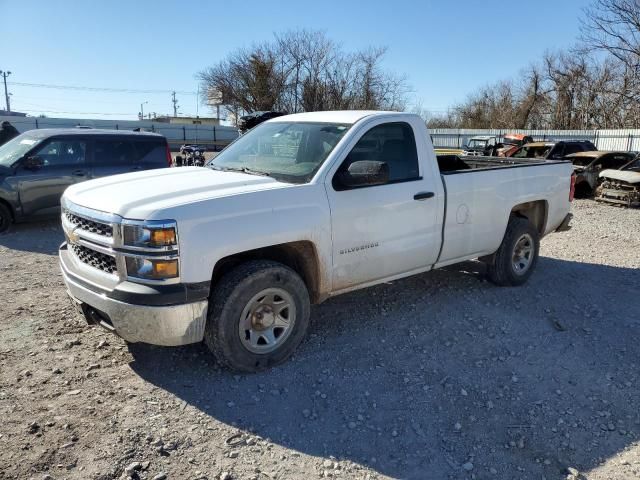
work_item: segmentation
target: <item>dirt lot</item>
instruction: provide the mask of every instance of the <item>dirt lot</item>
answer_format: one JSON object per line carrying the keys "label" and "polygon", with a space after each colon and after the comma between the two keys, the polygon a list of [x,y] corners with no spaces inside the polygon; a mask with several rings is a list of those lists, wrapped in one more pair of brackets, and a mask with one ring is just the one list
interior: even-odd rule
{"label": "dirt lot", "polygon": [[272,371],[257,375],[236,375],[219,369],[204,347],[170,348],[130,345],[98,329],[83,326],[67,302],[57,266],[56,249],[63,236],[55,223],[20,226],[0,241],[0,479],[86,479],[147,478],[196,479],[402,478],[551,479],[580,476],[596,479],[640,478],[640,212],[605,206],[584,199],[574,203],[575,229],[545,238],[538,270],[528,285],[514,289],[497,288],[483,280],[481,266],[474,262],[342,296],[313,309],[311,334],[292,361]]}

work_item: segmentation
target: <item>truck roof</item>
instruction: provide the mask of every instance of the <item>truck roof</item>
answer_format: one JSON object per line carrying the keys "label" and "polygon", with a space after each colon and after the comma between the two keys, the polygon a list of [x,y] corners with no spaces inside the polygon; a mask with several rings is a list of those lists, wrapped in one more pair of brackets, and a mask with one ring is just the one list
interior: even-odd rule
{"label": "truck roof", "polygon": [[299,113],[281,116],[267,121],[270,122],[309,122],[330,123],[353,124],[366,117],[373,116],[378,116],[399,115],[397,116],[416,115],[403,112],[382,111],[360,110],[347,110],[343,111],[324,111]]}
{"label": "truck roof", "polygon": [[490,135],[482,135],[480,136],[474,136],[469,139],[471,140],[489,140],[497,137]]}
{"label": "truck roof", "polygon": [[96,135],[143,136],[163,137],[160,134],[152,132],[125,130],[102,129],[86,128],[52,128],[50,129],[37,129],[28,131],[29,135],[36,138],[44,138],[56,135]]}

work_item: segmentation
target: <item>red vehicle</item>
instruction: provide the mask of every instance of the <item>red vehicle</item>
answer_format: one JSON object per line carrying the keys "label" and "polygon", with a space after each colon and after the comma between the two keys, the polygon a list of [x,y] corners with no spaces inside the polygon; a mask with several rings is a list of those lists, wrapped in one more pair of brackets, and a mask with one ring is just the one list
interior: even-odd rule
{"label": "red vehicle", "polygon": [[503,157],[510,157],[520,147],[525,144],[533,142],[533,138],[527,135],[514,133],[510,133],[504,135],[502,146],[497,152],[498,156]]}

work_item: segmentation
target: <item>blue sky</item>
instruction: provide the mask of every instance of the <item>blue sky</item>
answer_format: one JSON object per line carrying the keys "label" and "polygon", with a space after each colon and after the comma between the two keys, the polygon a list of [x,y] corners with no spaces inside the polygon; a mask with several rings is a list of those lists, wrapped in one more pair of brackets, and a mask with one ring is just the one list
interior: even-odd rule
{"label": "blue sky", "polygon": [[[512,77],[547,50],[553,50],[571,46],[579,35],[579,16],[589,0],[541,0],[530,2],[486,0],[432,1],[376,0],[360,1],[246,0],[235,2],[180,0],[99,1],[0,0],[0,69],[14,72],[9,78],[12,109],[35,114],[42,112],[53,117],[135,119],[142,101],[146,112],[169,113],[171,109],[170,93],[102,92],[21,86],[17,83],[189,92],[198,90],[195,74],[237,48],[272,38],[272,33],[301,28],[321,29],[347,50],[364,48],[372,45],[389,47],[384,66],[406,75],[416,101],[432,111],[444,110],[477,88],[500,79]],[[180,113],[205,115],[210,112],[206,106],[197,106],[196,94],[179,93]],[[0,108],[4,108],[4,96],[0,96]]]}

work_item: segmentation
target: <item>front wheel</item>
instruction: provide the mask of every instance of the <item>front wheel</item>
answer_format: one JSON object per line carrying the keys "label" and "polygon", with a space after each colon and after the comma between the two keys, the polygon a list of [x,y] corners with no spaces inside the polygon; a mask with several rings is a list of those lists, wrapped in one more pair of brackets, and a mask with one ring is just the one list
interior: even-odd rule
{"label": "front wheel", "polygon": [[10,227],[12,223],[13,219],[10,211],[8,207],[1,203],[0,204],[0,234],[6,232]]}
{"label": "front wheel", "polygon": [[244,263],[226,274],[216,286],[210,302],[204,338],[206,344],[221,364],[233,370],[248,372],[257,372],[283,362],[290,357],[304,338],[309,325],[310,305],[309,295],[305,283],[297,273],[281,263],[261,260]]}
{"label": "front wheel", "polygon": [[537,263],[539,251],[539,235],[536,229],[526,218],[512,217],[509,221],[503,240],[497,252],[492,256],[487,268],[489,279],[498,286],[518,286],[524,284],[532,274]]}

